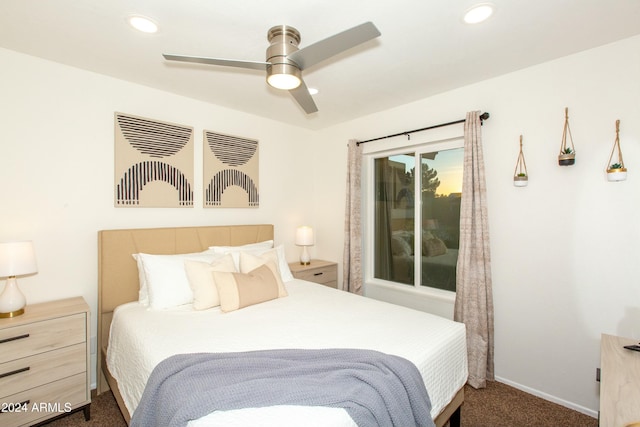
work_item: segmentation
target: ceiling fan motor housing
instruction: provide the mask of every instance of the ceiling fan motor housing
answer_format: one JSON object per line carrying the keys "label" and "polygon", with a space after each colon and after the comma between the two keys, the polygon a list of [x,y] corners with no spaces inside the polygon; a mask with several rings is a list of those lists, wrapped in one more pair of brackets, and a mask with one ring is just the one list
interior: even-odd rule
{"label": "ceiling fan motor housing", "polygon": [[267,82],[272,85],[270,78],[277,75],[295,76],[298,80],[298,86],[302,78],[300,67],[294,62],[287,58],[290,54],[299,50],[298,46],[301,39],[299,31],[292,27],[284,25],[272,27],[268,32],[267,38],[270,43],[266,53],[266,61],[271,64],[267,66]]}

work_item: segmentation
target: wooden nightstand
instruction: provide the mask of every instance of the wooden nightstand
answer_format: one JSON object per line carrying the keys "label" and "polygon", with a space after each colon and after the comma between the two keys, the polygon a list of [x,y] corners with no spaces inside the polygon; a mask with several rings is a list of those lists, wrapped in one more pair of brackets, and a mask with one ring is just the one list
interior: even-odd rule
{"label": "wooden nightstand", "polygon": [[640,421],[640,407],[638,403],[640,399],[640,352],[624,349],[624,345],[638,344],[638,340],[603,334],[601,338],[600,405],[599,426],[604,427],[636,426]]}
{"label": "wooden nightstand", "polygon": [[19,426],[27,426],[83,409],[86,421],[90,416],[90,356],[89,352],[90,310],[83,298],[79,297],[31,305],[26,305],[24,315],[0,320],[0,425],[8,427]]}
{"label": "wooden nightstand", "polygon": [[289,267],[293,276],[296,278],[313,282],[337,289],[337,263],[334,262],[312,259],[309,265],[303,265],[299,262],[289,263]]}

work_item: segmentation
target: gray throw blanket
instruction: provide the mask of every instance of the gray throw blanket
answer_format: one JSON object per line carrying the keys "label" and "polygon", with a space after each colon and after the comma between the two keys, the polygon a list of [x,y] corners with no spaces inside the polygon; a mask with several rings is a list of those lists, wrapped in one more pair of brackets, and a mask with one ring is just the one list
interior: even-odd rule
{"label": "gray throw blanket", "polygon": [[214,411],[281,405],[318,406],[344,408],[359,427],[389,426],[404,427],[435,427],[430,414],[431,403],[420,374],[414,364],[403,358],[370,350],[350,349],[331,349],[311,350],[285,349],[229,353],[204,353],[175,355],[159,363],[151,374],[140,402],[132,417],[130,427],[169,426],[184,426],[191,420],[200,418]]}

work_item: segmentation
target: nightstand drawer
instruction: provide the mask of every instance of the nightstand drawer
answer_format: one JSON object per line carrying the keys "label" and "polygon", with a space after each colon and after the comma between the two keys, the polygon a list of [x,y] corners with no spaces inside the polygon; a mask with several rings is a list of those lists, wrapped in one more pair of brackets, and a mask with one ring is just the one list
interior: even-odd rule
{"label": "nightstand drawer", "polygon": [[298,272],[296,275],[296,278],[322,284],[337,281],[337,272],[335,266],[328,267],[322,267],[314,268]]}
{"label": "nightstand drawer", "polygon": [[86,376],[83,372],[30,390],[25,391],[0,399],[0,404],[4,412],[0,413],[0,425],[7,427],[29,425],[38,420],[67,413],[89,400],[86,390]]}
{"label": "nightstand drawer", "polygon": [[11,395],[76,374],[86,372],[87,367],[85,342],[71,346],[19,359],[9,362],[0,365],[0,398]]}
{"label": "nightstand drawer", "polygon": [[0,330],[0,363],[3,363],[35,354],[60,348],[86,341],[86,314],[76,314],[39,322],[7,328]]}
{"label": "nightstand drawer", "polygon": [[328,287],[337,288],[337,263],[333,262],[315,259],[312,259],[310,264],[304,265],[297,263],[289,263],[290,269],[294,278],[314,282]]}

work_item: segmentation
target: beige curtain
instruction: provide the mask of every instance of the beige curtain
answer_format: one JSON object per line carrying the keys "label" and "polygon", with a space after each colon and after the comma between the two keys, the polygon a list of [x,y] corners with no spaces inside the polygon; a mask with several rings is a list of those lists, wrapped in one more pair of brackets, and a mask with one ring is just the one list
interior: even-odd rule
{"label": "beige curtain", "polygon": [[362,266],[362,238],[361,215],[361,177],[362,155],[362,146],[358,145],[356,140],[350,140],[348,144],[348,154],[346,196],[344,249],[343,258],[343,290],[357,294],[362,295],[363,291]]}
{"label": "beige curtain", "polygon": [[457,269],[455,310],[453,319],[466,324],[468,354],[469,376],[468,383],[475,388],[482,388],[486,386],[486,380],[494,380],[494,323],[490,256],[485,177],[482,146],[480,112],[476,111],[467,113],[464,132],[464,160],[463,181],[460,218],[460,242]]}

